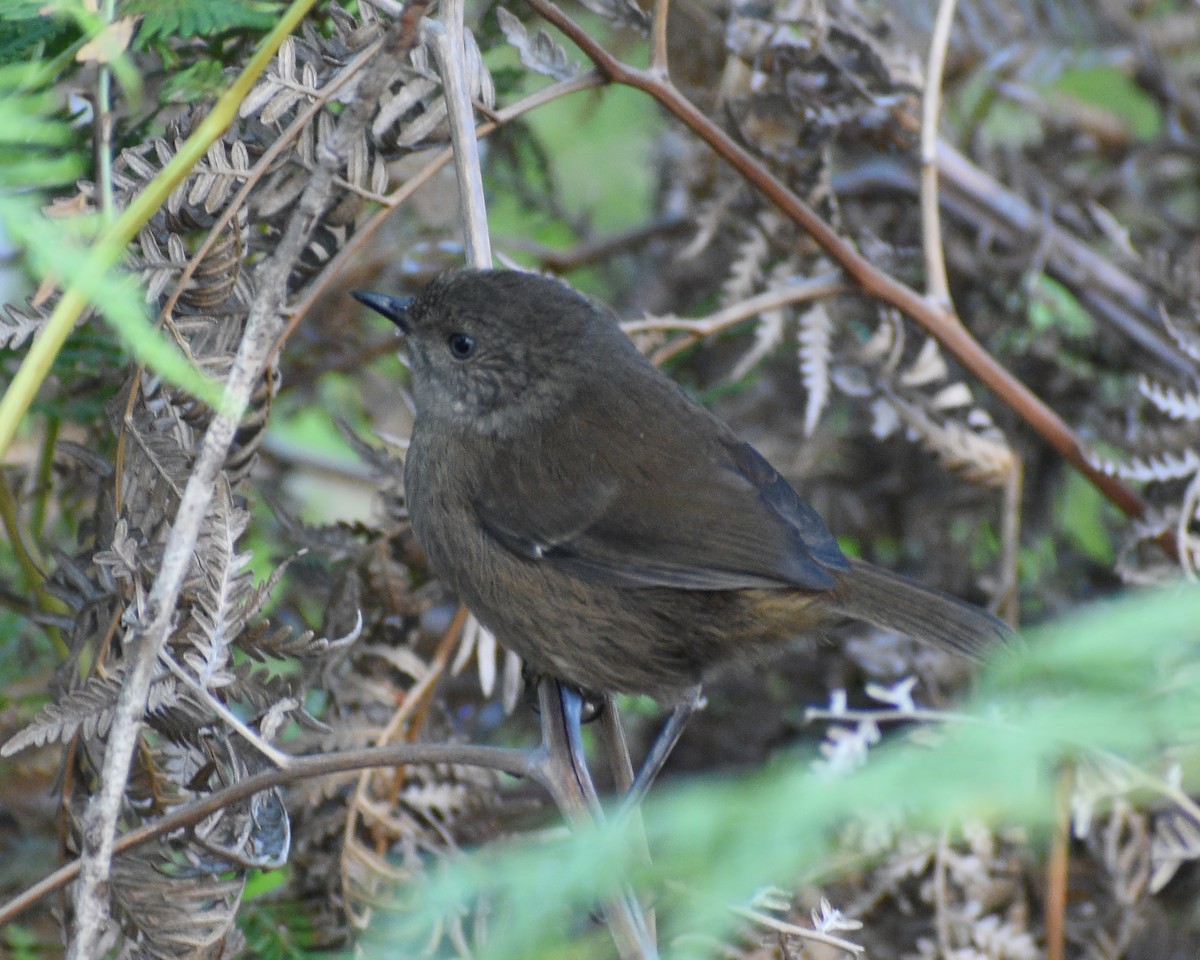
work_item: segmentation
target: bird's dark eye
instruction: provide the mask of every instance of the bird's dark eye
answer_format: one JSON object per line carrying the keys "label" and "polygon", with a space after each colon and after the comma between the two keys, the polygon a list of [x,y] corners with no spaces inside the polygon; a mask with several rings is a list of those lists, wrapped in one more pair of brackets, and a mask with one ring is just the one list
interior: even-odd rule
{"label": "bird's dark eye", "polygon": [[450,335],[447,342],[450,352],[455,359],[466,360],[474,354],[476,347],[476,341],[472,336],[459,332]]}

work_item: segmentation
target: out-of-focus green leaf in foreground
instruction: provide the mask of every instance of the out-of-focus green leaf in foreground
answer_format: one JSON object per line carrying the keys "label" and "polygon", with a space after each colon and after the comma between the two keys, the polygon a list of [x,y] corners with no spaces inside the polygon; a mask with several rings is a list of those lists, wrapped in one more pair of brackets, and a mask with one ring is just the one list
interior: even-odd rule
{"label": "out-of-focus green leaf in foreground", "polygon": [[[1200,589],[1179,588],[1096,606],[1069,621],[1037,632],[993,657],[963,715],[932,748],[899,743],[877,749],[863,769],[842,778],[823,780],[798,760],[758,776],[704,780],[653,795],[643,811],[654,865],[641,863],[629,825],[578,833],[560,842],[480,852],[455,859],[403,894],[405,910],[381,918],[363,946],[370,957],[388,956],[385,944],[409,941],[474,897],[485,896],[492,905],[487,958],[529,958],[561,955],[569,915],[585,916],[622,877],[659,901],[659,940],[667,956],[681,955],[679,933],[718,935],[735,919],[718,905],[744,902],[761,884],[785,882],[819,870],[841,825],[854,818],[897,820],[937,828],[969,818],[1047,830],[1053,819],[1056,784],[1063,765],[1092,750],[1111,751],[1132,762],[1146,762],[1171,745],[1183,766],[1185,786],[1199,781],[1196,704],[1200,701]],[[664,904],[662,891],[677,887],[681,880],[689,896]]]}

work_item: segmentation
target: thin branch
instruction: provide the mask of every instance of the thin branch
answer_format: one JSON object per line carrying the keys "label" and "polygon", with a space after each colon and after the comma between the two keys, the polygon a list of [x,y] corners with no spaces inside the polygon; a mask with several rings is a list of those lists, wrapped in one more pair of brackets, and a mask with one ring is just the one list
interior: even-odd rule
{"label": "thin branch", "polygon": [[666,81],[669,76],[667,31],[670,0],[655,0],[653,18],[651,29],[651,44],[652,54],[650,64],[650,71]]}
{"label": "thin branch", "polygon": [[46,414],[45,419],[45,431],[41,440],[39,458],[31,492],[34,497],[31,522],[31,536],[41,541],[44,535],[48,501],[53,488],[54,460],[59,432],[61,428],[61,418],[55,414]]}
{"label": "thin branch", "polygon": [[482,181],[481,165],[473,115],[473,107],[467,80],[464,29],[463,23],[465,0],[445,0],[441,24],[431,22],[426,24],[443,88],[460,196],[467,261],[471,267],[487,269],[493,265]]}
{"label": "thin branch", "polygon": [[949,850],[948,828],[943,827],[938,837],[934,863],[934,919],[938,948],[942,957],[952,957],[952,939],[950,925],[947,884],[947,862]]}
{"label": "thin branch", "polygon": [[1056,803],[1056,815],[1049,856],[1046,865],[1046,894],[1044,903],[1046,960],[1063,960],[1065,953],[1065,924],[1067,905],[1070,861],[1071,821],[1071,799],[1074,777],[1071,769],[1067,767],[1060,772]]}
{"label": "thin branch", "polygon": [[[542,734],[541,758],[542,782],[553,798],[560,812],[573,828],[605,821],[591,776],[581,753],[572,744],[571,731],[578,733],[578,717],[573,725],[568,718],[563,693],[558,681],[543,677],[538,685],[539,711]],[[618,894],[604,905],[605,920],[622,960],[656,960],[658,953],[642,913],[641,905],[629,885],[623,883]]]}
{"label": "thin branch", "polygon": [[653,352],[650,359],[657,364],[662,364],[701,338],[709,336],[767,311],[798,302],[819,299],[845,292],[848,288],[841,274],[825,274],[773,289],[734,304],[704,318],[689,320],[670,317],[624,322],[621,327],[628,333],[662,330],[667,331],[673,330],[682,331],[683,335],[672,340]]}
{"label": "thin branch", "polygon": [[[112,72],[108,62],[100,62],[98,71],[96,95],[94,107],[96,182],[100,192],[100,211],[104,222],[109,225],[115,217],[112,170],[112,133],[114,120],[111,107],[111,92]],[[115,17],[116,0],[104,0],[100,9],[101,22],[105,25],[111,25]]]}
{"label": "thin branch", "polygon": [[996,613],[1013,627],[1017,627],[1020,609],[1019,574],[1021,507],[1024,473],[1023,459],[1014,455],[1005,478],[1001,503],[1000,548],[1000,566],[1002,581],[994,595],[998,598]]}
{"label": "thin branch", "polygon": [[841,274],[821,274],[821,275],[781,286],[736,303],[703,318],[685,319],[671,317],[649,318],[639,321],[629,321],[622,324],[622,329],[628,334],[652,331],[685,331],[697,338],[709,336],[763,312],[798,302],[818,299],[846,292],[848,288]]}
{"label": "thin branch", "polygon": [[734,906],[729,908],[731,912],[760,925],[787,935],[837,948],[854,956],[864,953],[865,947],[839,937],[778,919],[762,912],[742,907]]}
{"label": "thin branch", "polygon": [[[635,777],[624,729],[621,720],[615,696],[607,695],[602,706],[598,735],[603,751],[607,758],[614,785],[619,793],[627,794],[634,783]],[[630,819],[639,858],[645,866],[652,865],[650,850],[640,806],[631,810]],[[647,934],[651,942],[657,942],[657,922],[654,908],[647,906],[643,911]]]}
{"label": "thin branch", "polygon": [[271,763],[280,768],[286,768],[291,761],[290,756],[269,743],[235,715],[202,684],[179,664],[175,660],[168,651],[164,650],[160,659],[170,672],[190,689],[213,713],[227,724],[252,747],[264,755]]}
{"label": "thin branch", "polygon": [[[518,777],[540,780],[538,757],[532,750],[456,744],[404,744],[295,757],[287,769],[270,769],[236,782],[201,799],[181,806],[170,813],[123,835],[113,842],[112,853],[119,855],[138,845],[200,822],[212,814],[262,791],[328,775],[364,769],[412,764],[456,764],[496,770]],[[61,867],[0,907],[0,926],[8,922],[48,894],[63,887],[80,874],[81,860],[76,860]]]}
{"label": "thin branch", "polygon": [[926,267],[926,295],[932,302],[953,313],[949,289],[941,226],[938,181],[937,153],[942,81],[946,54],[957,0],[940,0],[931,39],[922,102],[920,203],[922,222],[922,244]]}
{"label": "thin branch", "polygon": [[68,954],[69,960],[88,960],[96,954],[99,935],[107,921],[109,909],[106,894],[119,811],[157,660],[171,633],[180,592],[226,456],[283,322],[279,307],[285,301],[288,276],[325,209],[332,187],[332,179],[354,139],[360,136],[395,69],[395,62],[417,42],[420,17],[428,0],[413,0],[402,19],[389,28],[381,53],[362,80],[357,97],[342,114],[331,140],[318,148],[319,167],[308,184],[274,252],[258,272],[256,296],[227,382],[225,410],[216,412],[206,433],[163,552],[160,569],[149,595],[146,622],[126,639],[130,662],[111,725],[97,792],[90,800],[84,819],[81,865],[76,901],[77,923]]}
{"label": "thin branch", "polygon": [[852,277],[865,294],[889,304],[915,320],[1088,480],[1130,518],[1142,519],[1146,509],[1140,497],[1118,479],[1104,474],[1090,463],[1080,442],[1063,419],[996,361],[949,311],[930,302],[915,291],[876,268],[757,159],[714,124],[670,84],[650,72],[633,68],[615,58],[550,0],[529,0],[530,5],[575,43],[610,81],[645,91],[696,134],[762,194],[806,232]]}

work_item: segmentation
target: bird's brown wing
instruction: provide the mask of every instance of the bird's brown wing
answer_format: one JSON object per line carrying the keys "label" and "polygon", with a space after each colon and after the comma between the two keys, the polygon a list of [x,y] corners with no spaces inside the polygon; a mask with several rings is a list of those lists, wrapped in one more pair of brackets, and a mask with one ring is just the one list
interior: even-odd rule
{"label": "bird's brown wing", "polygon": [[[639,433],[622,436],[622,428],[611,420],[604,426],[608,442],[585,463],[563,463],[560,451],[580,449],[549,429],[536,449],[525,442],[523,455],[502,458],[508,477],[493,476],[488,489],[505,493],[475,502],[481,525],[508,550],[533,562],[548,563],[585,579],[633,588],[666,587],[695,590],[723,590],[753,587],[796,587],[824,592],[835,585],[829,571],[848,570],[848,562],[819,516],[758,453],[699,407],[689,406],[686,415],[690,427],[702,416],[706,430],[657,431],[655,438]],[[588,429],[587,425],[563,424],[561,430]]]}

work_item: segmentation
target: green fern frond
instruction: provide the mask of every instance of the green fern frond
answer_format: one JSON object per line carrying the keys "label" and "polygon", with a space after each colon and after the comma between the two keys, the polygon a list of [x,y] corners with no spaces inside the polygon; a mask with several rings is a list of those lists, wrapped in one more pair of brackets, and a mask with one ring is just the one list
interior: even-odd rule
{"label": "green fern frond", "polygon": [[134,49],[146,49],[155,43],[171,38],[205,37],[236,29],[265,31],[271,28],[278,19],[278,5],[250,0],[180,0],[165,4],[157,0],[131,0],[121,6],[123,15],[144,15],[134,45]]}

